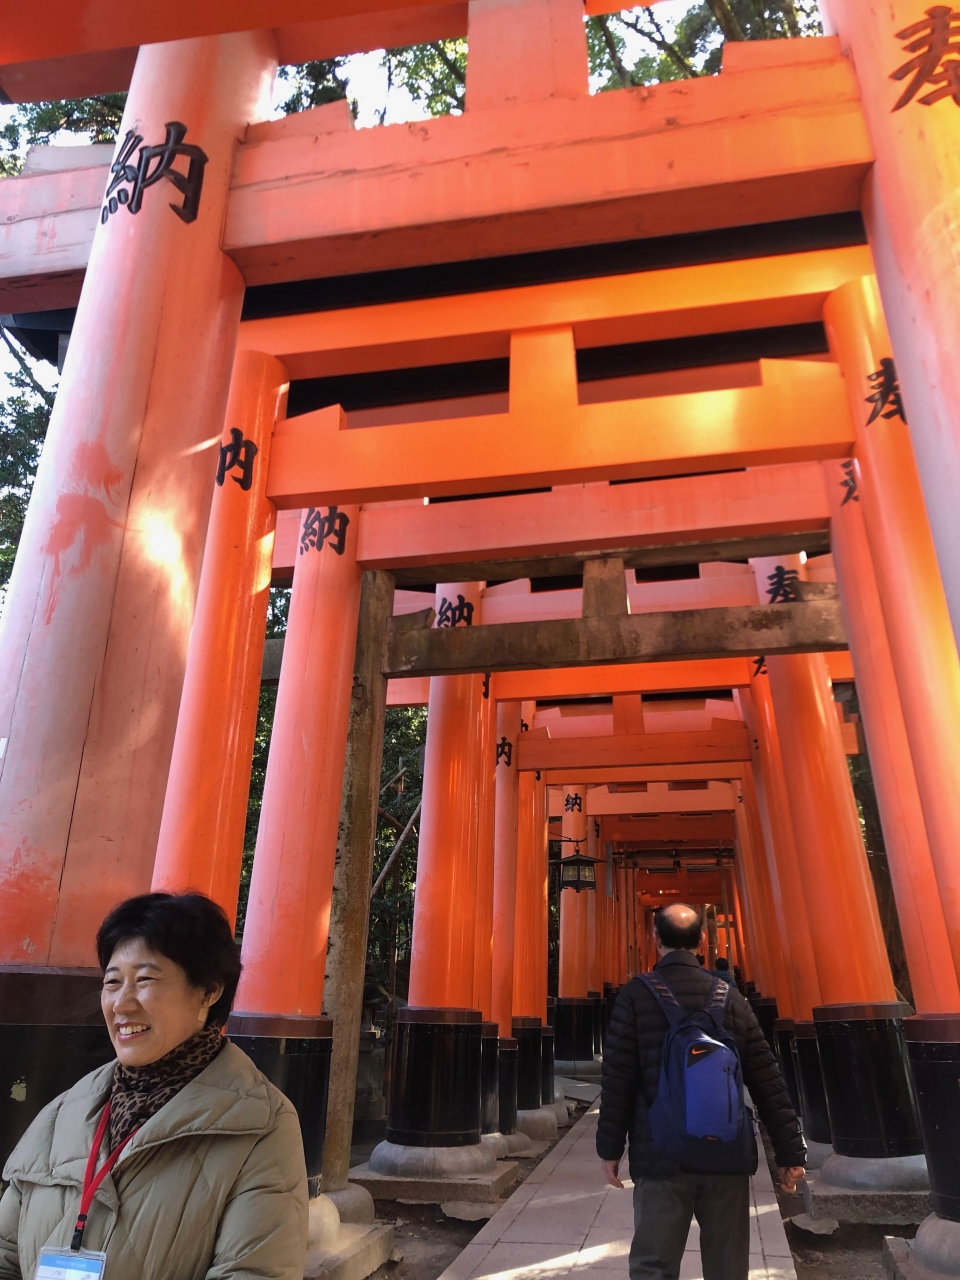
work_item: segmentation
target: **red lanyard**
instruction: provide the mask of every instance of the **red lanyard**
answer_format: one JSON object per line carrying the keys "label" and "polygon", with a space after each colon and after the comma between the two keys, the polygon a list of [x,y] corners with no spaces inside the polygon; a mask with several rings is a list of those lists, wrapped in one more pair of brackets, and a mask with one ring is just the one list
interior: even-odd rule
{"label": "red lanyard", "polygon": [[108,1099],[101,1116],[87,1163],[82,1187],[79,1212],[71,1244],[71,1251],[78,1252],[81,1248],[88,1211],[97,1190],[116,1164],[122,1152],[138,1130],[132,1132],[111,1152],[98,1172],[96,1170],[97,1159],[109,1124],[111,1105]]}

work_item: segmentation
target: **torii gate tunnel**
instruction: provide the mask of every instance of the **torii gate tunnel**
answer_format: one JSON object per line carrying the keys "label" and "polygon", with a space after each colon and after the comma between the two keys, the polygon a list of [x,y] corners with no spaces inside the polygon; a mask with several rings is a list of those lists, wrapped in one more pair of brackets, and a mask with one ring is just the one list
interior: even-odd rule
{"label": "torii gate tunnel", "polygon": [[[0,659],[0,1017],[5,1026],[0,1143],[8,1151],[38,1107],[109,1053],[97,1019],[92,927],[118,899],[153,888],[199,888],[236,914],[260,680],[280,682],[242,946],[244,973],[230,1030],[299,1105],[313,1193],[347,1186],[385,707],[428,704],[409,1002],[397,1026],[386,1138],[370,1162],[382,1175],[415,1172],[422,1150],[455,1149],[460,1170],[494,1160],[488,1136],[553,1106],[553,1060],[594,1069],[606,1008],[622,984],[654,963],[653,911],[673,899],[703,908],[705,956],[735,965],[793,1088],[807,1136],[855,1170],[884,1159],[888,1186],[925,1151],[939,1227],[960,1234],[960,659],[960,297],[960,99],[947,55],[959,10],[827,0],[824,37],[725,44],[720,75],[590,96],[582,0],[145,2],[49,0],[41,24],[25,6],[3,18],[0,87],[10,102],[129,90],[117,148],[77,147],[0,184],[0,306],[22,329],[71,328],[62,379],[3,614]],[[345,101],[269,119],[276,65],[460,35],[468,38],[466,108],[460,117],[357,131]],[[869,751],[911,997],[896,990],[847,759]],[[549,875],[560,883],[559,989],[547,995]],[[293,584],[285,640],[264,645],[269,584]]]}

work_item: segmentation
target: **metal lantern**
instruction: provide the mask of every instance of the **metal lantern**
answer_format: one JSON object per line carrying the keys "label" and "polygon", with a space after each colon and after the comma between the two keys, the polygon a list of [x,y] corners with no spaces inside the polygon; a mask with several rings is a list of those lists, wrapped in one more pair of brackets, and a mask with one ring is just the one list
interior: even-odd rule
{"label": "metal lantern", "polygon": [[577,845],[573,854],[566,857],[561,857],[559,862],[560,884],[560,889],[589,890],[596,891],[596,876],[595,865],[598,860],[583,855]]}

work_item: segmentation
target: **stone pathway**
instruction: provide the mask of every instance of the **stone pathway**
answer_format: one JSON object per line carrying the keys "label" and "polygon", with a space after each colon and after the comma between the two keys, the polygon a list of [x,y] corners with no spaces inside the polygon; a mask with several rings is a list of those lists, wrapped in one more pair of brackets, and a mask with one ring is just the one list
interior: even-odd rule
{"label": "stone pathway", "polygon": [[[589,1280],[625,1280],[632,1229],[632,1183],[622,1192],[602,1184],[594,1145],[598,1106],[597,1102],[562,1139],[442,1275],[439,1280]],[[764,1159],[752,1183],[750,1280],[796,1280],[796,1273],[779,1212],[776,1194]],[[692,1223],[679,1280],[702,1280],[698,1227]]]}

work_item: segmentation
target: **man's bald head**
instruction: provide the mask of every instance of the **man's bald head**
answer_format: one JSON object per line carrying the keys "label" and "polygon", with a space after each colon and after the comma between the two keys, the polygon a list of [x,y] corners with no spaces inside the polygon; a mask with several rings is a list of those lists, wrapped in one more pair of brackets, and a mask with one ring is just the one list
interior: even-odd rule
{"label": "man's bald head", "polygon": [[674,903],[658,909],[655,915],[655,930],[662,947],[668,950],[695,950],[699,946],[702,930],[701,916],[688,904]]}

